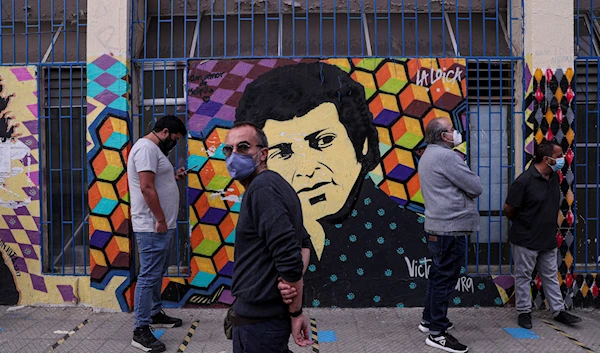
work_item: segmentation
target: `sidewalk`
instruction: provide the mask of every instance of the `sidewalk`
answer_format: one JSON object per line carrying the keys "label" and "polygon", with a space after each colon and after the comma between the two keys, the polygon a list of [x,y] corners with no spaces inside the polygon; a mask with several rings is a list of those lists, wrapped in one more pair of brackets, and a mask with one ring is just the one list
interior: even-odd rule
{"label": "sidewalk", "polygon": [[[17,308],[0,307],[0,352],[72,352],[81,353],[142,352],[130,346],[133,318],[132,313],[97,313],[85,308]],[[600,352],[600,311],[580,309],[572,312],[583,317],[583,322],[575,329],[552,321],[548,311],[535,311],[532,331],[518,329],[511,334],[506,329],[517,328],[514,308],[503,308],[464,308],[450,309],[449,317],[455,324],[452,334],[470,347],[470,352],[538,352],[542,353],[562,352]],[[306,309],[309,316],[315,319],[319,339],[318,352],[329,353],[352,353],[443,352],[427,347],[424,342],[426,336],[417,329],[421,313],[421,308],[383,309]],[[184,352],[199,353],[231,353],[231,342],[226,339],[223,332],[224,309],[169,309],[167,313],[184,319],[184,327],[154,331],[167,346],[167,352],[176,352],[182,347]],[[300,348],[291,343],[290,348],[295,353],[317,352],[316,347]],[[186,347],[182,345],[195,320],[199,323]],[[562,330],[572,338],[566,337],[556,329]],[[59,342],[65,335],[69,336],[63,343]],[[555,328],[541,321],[548,320]],[[589,350],[580,347],[578,343],[586,346]],[[525,338],[529,335],[537,336],[533,338]]]}

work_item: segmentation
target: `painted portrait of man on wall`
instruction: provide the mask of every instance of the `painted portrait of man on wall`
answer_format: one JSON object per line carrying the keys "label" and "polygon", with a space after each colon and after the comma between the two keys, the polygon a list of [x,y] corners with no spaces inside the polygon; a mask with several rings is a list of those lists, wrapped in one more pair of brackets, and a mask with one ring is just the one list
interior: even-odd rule
{"label": "painted portrait of man on wall", "polygon": [[[189,165],[199,165],[189,174],[188,188],[190,211],[191,277],[183,283],[171,279],[162,296],[173,302],[190,304],[229,305],[234,301],[230,291],[231,274],[234,258],[235,223],[244,189],[227,175],[222,147],[227,130],[236,122],[250,122],[262,128],[268,137],[269,147],[268,168],[282,175],[296,191],[302,204],[304,225],[311,238],[311,258],[305,277],[305,304],[315,307],[384,307],[423,306],[430,266],[430,262],[423,225],[424,208],[418,172],[419,159],[425,147],[424,130],[430,120],[441,117],[450,120],[458,131],[466,131],[466,81],[465,62],[459,59],[431,59],[335,58],[322,60],[308,59],[209,60],[191,62],[188,78]],[[491,278],[469,277],[464,267],[457,288],[456,305],[482,305],[480,291],[491,291],[488,297],[502,304]],[[466,143],[458,148],[465,154]]]}
{"label": "painted portrait of man on wall", "polygon": [[[305,226],[311,237],[313,247],[309,269],[306,275],[308,297],[313,298],[313,305],[333,306],[396,305],[407,300],[407,295],[395,289],[393,283],[400,281],[412,281],[404,255],[419,260],[428,254],[422,239],[424,232],[418,215],[402,207],[376,186],[367,175],[380,163],[379,138],[365,95],[364,87],[336,66],[319,62],[278,67],[264,74],[247,86],[236,110],[236,122],[251,122],[264,129],[269,141],[268,167],[281,174],[296,190],[302,203]],[[424,283],[413,283],[414,292],[424,291]],[[410,297],[423,298],[418,293],[411,293]]]}

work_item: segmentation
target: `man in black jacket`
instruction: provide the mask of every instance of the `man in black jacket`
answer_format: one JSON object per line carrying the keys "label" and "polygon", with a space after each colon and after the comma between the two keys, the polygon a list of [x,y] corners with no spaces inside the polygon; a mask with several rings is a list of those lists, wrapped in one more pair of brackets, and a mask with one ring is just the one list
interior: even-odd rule
{"label": "man in black jacket", "polygon": [[504,207],[505,214],[512,222],[509,233],[509,241],[512,245],[512,251],[515,267],[515,284],[516,306],[519,326],[528,329],[532,328],[531,309],[530,283],[532,279],[533,271],[536,267],[541,278],[545,295],[555,320],[570,325],[581,322],[581,318],[577,317],[566,312],[557,274],[558,270],[557,263],[558,252],[556,239],[557,225],[557,218],[560,206],[560,188],[558,172],[563,169],[565,162],[562,148],[554,141],[543,141],[536,149],[534,164],[517,178],[510,188]]}
{"label": "man in black jacket", "polygon": [[[233,353],[287,353],[290,332],[298,346],[310,345],[308,320],[302,313],[303,272],[306,267],[310,253],[310,238],[303,225],[301,204],[293,188],[278,174],[267,169],[268,141],[263,131],[248,122],[235,125],[227,135],[223,149],[229,174],[241,182],[245,189],[236,229],[235,252],[235,264],[232,283],[232,293],[236,298],[232,320],[233,326]],[[277,287],[279,278],[296,289],[299,294],[289,304],[285,304]]]}

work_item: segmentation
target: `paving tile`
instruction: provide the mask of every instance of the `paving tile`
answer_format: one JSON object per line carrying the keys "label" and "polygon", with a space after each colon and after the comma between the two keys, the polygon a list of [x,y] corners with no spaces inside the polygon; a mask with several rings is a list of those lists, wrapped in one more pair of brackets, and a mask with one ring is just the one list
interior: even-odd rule
{"label": "paving tile", "polygon": [[75,339],[73,335],[63,343],[57,347],[54,351],[58,353],[63,352],[91,353],[95,353],[99,352],[100,348],[105,344],[104,340]]}
{"label": "paving tile", "polygon": [[[53,333],[58,330],[65,331],[71,330],[87,318],[90,322],[58,347],[55,352],[99,353],[126,352],[140,352],[130,345],[133,327],[133,313],[96,313],[87,308],[25,308],[9,313],[0,306],[0,352],[46,352],[64,333]],[[439,352],[424,343],[426,336],[417,329],[422,313],[422,308],[316,309],[312,308],[306,310],[309,317],[316,319],[318,331],[327,331],[336,337],[336,342],[320,342],[320,351],[324,353]],[[533,311],[533,332],[540,337],[534,340],[518,339],[510,335],[505,328],[517,328],[515,308],[450,308],[449,317],[456,327],[450,332],[462,342],[470,347],[470,351],[481,353],[508,352],[538,353],[568,352],[580,352],[584,350],[542,321],[553,319],[547,310]],[[198,320],[199,324],[186,351],[197,353],[231,353],[232,342],[225,338],[222,325],[226,309],[166,309],[169,315],[181,318],[185,322],[181,328],[166,329],[161,339],[167,346],[167,352],[175,352],[185,337],[193,321]],[[585,320],[574,328],[551,322],[593,350],[600,351],[600,311],[585,309],[574,311]],[[290,349],[295,353],[312,353],[312,347],[297,347],[290,338]]]}
{"label": "paving tile", "polygon": [[31,339],[29,344],[22,348],[22,352],[23,352],[30,353],[28,352],[37,353],[48,352],[48,351],[52,345],[56,342],[56,340],[40,339],[33,339],[32,341]]}
{"label": "paving tile", "polygon": [[19,352],[26,346],[32,342],[28,339],[18,338],[12,338],[7,339],[0,335],[3,338],[0,338],[0,351],[9,353],[10,352]]}

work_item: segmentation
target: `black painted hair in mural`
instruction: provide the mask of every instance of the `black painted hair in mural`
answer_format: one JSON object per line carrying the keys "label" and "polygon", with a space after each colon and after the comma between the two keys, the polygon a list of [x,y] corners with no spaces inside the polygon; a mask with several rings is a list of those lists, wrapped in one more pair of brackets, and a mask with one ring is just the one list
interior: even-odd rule
{"label": "black painted hair in mural", "polygon": [[[290,120],[297,116],[303,116],[313,109],[326,102],[332,103],[336,106],[340,121],[344,126],[355,150],[357,161],[362,164],[363,173],[368,172],[375,168],[379,162],[378,133],[372,122],[373,118],[366,100],[363,86],[355,81],[345,72],[335,66],[320,62],[314,62],[278,67],[262,75],[247,86],[236,110],[236,123],[247,122],[252,122],[262,129],[267,120],[285,121]],[[365,139],[368,145],[367,153],[363,155]]]}
{"label": "black painted hair in mural", "polygon": [[554,150],[555,146],[561,146],[555,141],[557,140],[545,140],[535,147],[535,163],[540,163],[542,162],[544,157],[550,157],[554,154]]}
{"label": "black painted hair in mural", "polygon": [[186,135],[187,131],[185,124],[181,120],[181,119],[173,115],[167,115],[158,119],[157,119],[153,129],[154,132],[159,132],[167,128],[170,134],[174,134],[178,133],[182,135]]}

